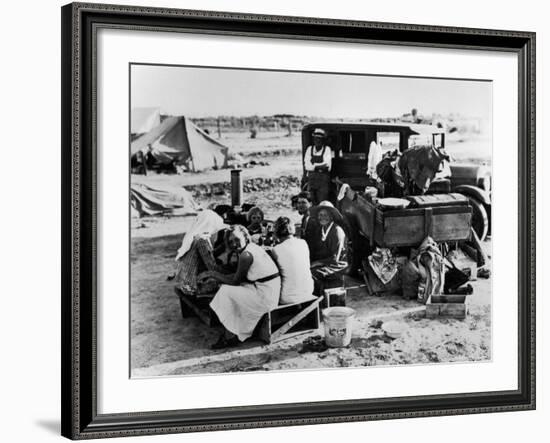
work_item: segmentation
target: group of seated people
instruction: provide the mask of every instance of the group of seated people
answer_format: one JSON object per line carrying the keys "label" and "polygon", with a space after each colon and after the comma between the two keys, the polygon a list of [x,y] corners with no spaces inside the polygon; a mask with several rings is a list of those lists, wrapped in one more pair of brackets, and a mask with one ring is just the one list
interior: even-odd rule
{"label": "group of seated people", "polygon": [[201,211],[192,229],[185,236],[177,257],[176,283],[182,292],[189,295],[215,294],[209,305],[225,328],[212,349],[218,349],[233,346],[251,337],[258,323],[264,314],[281,304],[297,303],[311,299],[325,280],[346,269],[345,252],[346,237],[342,227],[343,219],[338,210],[327,200],[312,208],[307,191],[293,197],[292,204],[303,218],[298,233],[293,222],[287,217],[279,217],[272,226],[273,244],[268,246],[257,239],[265,235],[263,212],[255,207],[248,211],[248,227],[241,224],[226,225],[221,217],[212,210]]}

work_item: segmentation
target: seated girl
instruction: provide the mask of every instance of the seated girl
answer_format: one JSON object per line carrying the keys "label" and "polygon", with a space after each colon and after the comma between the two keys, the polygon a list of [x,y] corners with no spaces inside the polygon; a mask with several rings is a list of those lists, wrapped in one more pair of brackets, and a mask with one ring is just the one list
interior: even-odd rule
{"label": "seated girl", "polygon": [[262,234],[262,227],[264,220],[264,213],[259,207],[255,206],[248,211],[247,216],[247,222],[249,223],[247,227],[248,232],[252,235],[258,234]]}
{"label": "seated girl", "polygon": [[288,217],[280,217],[275,221],[274,230],[277,243],[272,250],[272,255],[278,265],[282,281],[280,304],[288,304],[301,302],[312,298],[314,284],[311,275],[309,257],[310,255],[308,245],[304,240],[294,237],[295,231],[295,226]]}
{"label": "seated girl", "polygon": [[261,246],[270,246],[274,244],[273,222],[265,220],[263,211],[258,207],[255,206],[250,209],[247,214],[247,221],[249,222],[247,229],[251,237],[251,241]]}
{"label": "seated girl", "polygon": [[277,306],[279,302],[281,283],[279,272],[275,263],[264,249],[250,241],[250,235],[243,225],[234,225],[229,228],[227,243],[230,250],[239,252],[238,268],[234,274],[226,275],[217,271],[205,271],[199,278],[212,278],[222,284],[210,304],[223,326],[224,330],[212,348],[217,349],[234,346],[252,336],[254,329],[263,315]]}

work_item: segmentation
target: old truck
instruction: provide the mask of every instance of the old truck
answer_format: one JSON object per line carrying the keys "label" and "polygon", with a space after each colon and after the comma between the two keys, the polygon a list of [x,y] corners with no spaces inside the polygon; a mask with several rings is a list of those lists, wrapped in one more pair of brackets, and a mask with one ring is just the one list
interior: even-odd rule
{"label": "old truck", "polygon": [[[380,123],[376,122],[362,123],[321,122],[306,124],[302,130],[302,156],[312,143],[312,133],[318,127],[326,132],[326,144],[332,148],[333,154],[331,175],[334,180],[346,183],[355,191],[362,191],[367,186],[372,185],[372,180],[367,176],[369,148],[373,141],[379,144],[384,152],[397,150],[402,153],[412,147],[420,145],[430,145],[441,149],[445,148],[446,135],[444,129],[431,125],[400,123]],[[441,209],[446,205],[436,205],[432,214],[439,233],[440,241],[458,240],[456,229],[454,233],[446,233],[442,223],[454,220],[461,225],[460,232],[464,230],[464,223],[470,223],[481,242],[490,233],[491,211],[491,180],[490,169],[485,165],[464,164],[450,161],[450,174],[434,181],[426,194],[451,193],[464,195],[467,201],[467,205],[455,198],[455,204],[449,205],[455,208]],[[462,214],[466,211],[471,211],[471,219],[457,216],[440,218],[437,214],[450,210]],[[381,229],[378,225],[372,224],[371,239],[384,243],[384,239],[380,236]],[[380,210],[372,209],[380,220],[383,214]],[[412,208],[403,210],[402,217],[409,212],[414,210]],[[393,217],[384,212],[389,220]],[[415,223],[421,223],[418,218]],[[334,192],[332,200],[336,197]]]}

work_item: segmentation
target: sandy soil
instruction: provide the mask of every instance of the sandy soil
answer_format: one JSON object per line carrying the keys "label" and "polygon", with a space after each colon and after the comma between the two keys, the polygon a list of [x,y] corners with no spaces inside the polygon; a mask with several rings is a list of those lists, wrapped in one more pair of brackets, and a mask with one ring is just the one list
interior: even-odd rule
{"label": "sandy soil", "polygon": [[[267,346],[258,340],[251,340],[232,350],[211,351],[209,347],[217,338],[220,329],[207,327],[196,318],[181,318],[178,299],[173,290],[173,283],[166,280],[167,273],[174,266],[173,253],[182,241],[180,234],[154,238],[132,239],[131,359],[133,371],[132,375],[137,377],[260,370],[280,370],[306,368],[347,367],[420,363],[478,361],[491,359],[491,341],[490,280],[478,280],[470,283],[474,286],[474,295],[468,297],[468,315],[466,320],[424,318],[424,307],[415,301],[404,300],[399,296],[374,297],[366,295],[366,291],[360,288],[348,292],[347,305],[357,310],[352,343],[348,348],[332,349],[321,352],[299,353],[307,334]],[[399,320],[408,328],[400,338],[393,340],[386,336],[381,327],[384,321]],[[312,336],[323,332],[319,331],[308,335]],[[489,250],[490,242],[485,243]]]}
{"label": "sandy soil", "polygon": [[[347,304],[357,311],[352,342],[348,348],[330,349],[320,353],[299,353],[303,341],[308,335],[301,336],[271,345],[253,339],[232,350],[212,351],[208,348],[218,337],[219,329],[207,327],[196,318],[181,318],[179,301],[167,276],[174,267],[175,252],[181,244],[182,233],[192,221],[192,217],[175,217],[147,222],[149,226],[135,231],[148,234],[132,237],[131,259],[131,359],[134,377],[262,370],[312,369],[316,368],[472,361],[491,359],[491,280],[473,280],[474,294],[468,298],[468,316],[466,320],[443,319],[424,319],[424,306],[414,301],[407,301],[398,296],[374,297],[368,296],[363,288],[348,290]],[[384,321],[398,320],[408,327],[400,338],[393,340],[386,337],[381,327]],[[469,266],[469,261],[463,257],[462,266]],[[347,286],[353,286],[359,283],[349,280]],[[490,240],[484,245],[490,252]],[[170,229],[175,232],[169,234],[162,233]],[[323,334],[321,330],[308,336]]]}
{"label": "sandy soil", "polygon": [[[361,288],[349,290],[347,304],[357,311],[351,345],[346,348],[300,353],[305,335],[270,345],[252,339],[235,349],[215,351],[208,349],[218,336],[220,330],[207,327],[196,318],[182,318],[178,299],[167,276],[175,267],[174,256],[193,217],[148,217],[132,221],[131,241],[131,364],[133,377],[267,370],[310,369],[317,368],[474,361],[491,359],[491,279],[471,282],[475,293],[468,298],[468,315],[466,320],[424,318],[424,307],[414,301],[405,301],[400,296],[371,297]],[[226,136],[223,141],[233,149],[246,155],[264,149],[269,165],[243,170],[243,178],[262,177],[277,177],[283,175],[302,174],[299,155],[269,156],[271,148],[290,148],[300,144],[299,136],[277,137],[272,134],[260,135],[260,139],[250,140],[243,133]],[[245,193],[245,201],[261,203],[268,218],[273,219],[280,215],[287,215],[297,222],[300,217],[289,208],[290,196],[298,192],[298,187],[281,188]],[[187,186],[203,183],[217,183],[229,180],[229,170],[219,170],[198,174],[133,176],[132,180],[146,183],[152,186],[164,184]],[[387,337],[382,330],[383,321],[396,320],[402,322],[406,328],[402,336],[394,340]],[[213,202],[228,203],[228,194],[199,197],[199,202],[203,208]],[[476,150],[477,141],[452,144],[463,149],[463,159]],[[489,240],[485,245],[490,255],[491,245]],[[313,336],[323,332],[318,331],[308,335]],[[358,285],[350,280],[347,285]],[[470,264],[463,258],[465,266]]]}

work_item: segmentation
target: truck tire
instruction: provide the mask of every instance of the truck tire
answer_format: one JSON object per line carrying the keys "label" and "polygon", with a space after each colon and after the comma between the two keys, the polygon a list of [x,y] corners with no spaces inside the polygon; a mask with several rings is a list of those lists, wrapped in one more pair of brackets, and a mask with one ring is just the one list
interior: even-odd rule
{"label": "truck tire", "polygon": [[474,198],[469,196],[469,202],[472,207],[472,227],[476,233],[480,241],[484,241],[487,235],[489,227],[489,221],[487,212],[483,204]]}

